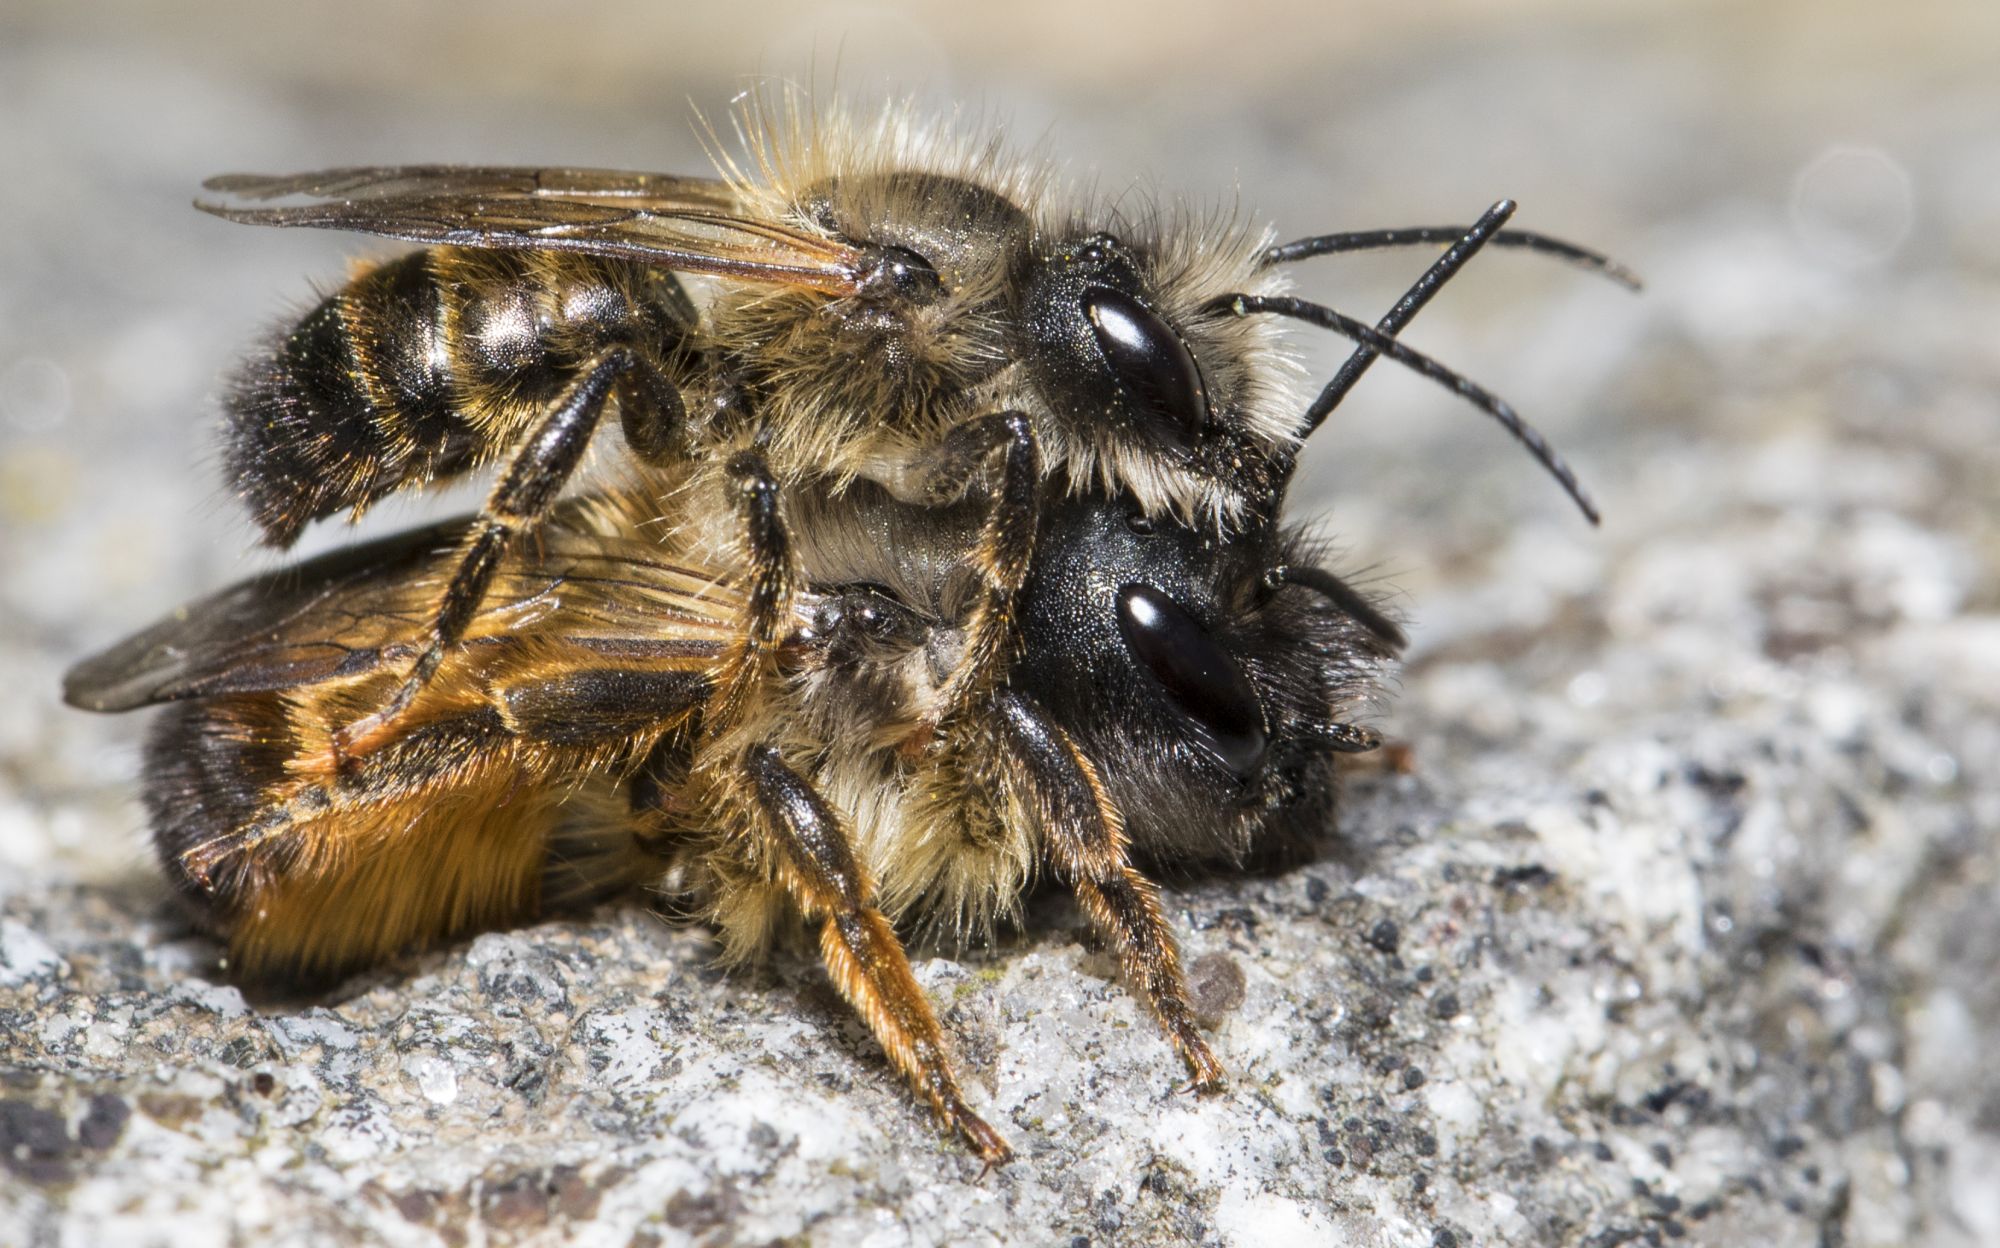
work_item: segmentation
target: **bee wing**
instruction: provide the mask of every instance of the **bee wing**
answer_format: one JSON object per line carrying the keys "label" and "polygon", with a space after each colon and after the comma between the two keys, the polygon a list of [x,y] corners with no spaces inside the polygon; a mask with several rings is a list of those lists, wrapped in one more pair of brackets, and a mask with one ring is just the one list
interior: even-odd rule
{"label": "bee wing", "polygon": [[[246,581],[177,610],[157,624],[78,664],[64,677],[64,699],[83,710],[116,711],[219,694],[290,689],[358,678],[415,660],[421,638],[458,558],[466,523],[462,519],[382,539]],[[552,524],[503,563],[462,644],[472,650],[563,641],[611,658],[705,661],[722,652],[742,599],[715,575],[664,560],[650,543]]]}
{"label": "bee wing", "polygon": [[676,270],[852,293],[860,288],[863,255],[858,249],[810,230],[760,216],[723,180],[603,170],[424,165],[346,168],[292,175],[226,174],[202,184],[215,198],[197,199],[194,206],[224,219],[251,224],[348,230],[434,245],[574,251],[629,259]]}

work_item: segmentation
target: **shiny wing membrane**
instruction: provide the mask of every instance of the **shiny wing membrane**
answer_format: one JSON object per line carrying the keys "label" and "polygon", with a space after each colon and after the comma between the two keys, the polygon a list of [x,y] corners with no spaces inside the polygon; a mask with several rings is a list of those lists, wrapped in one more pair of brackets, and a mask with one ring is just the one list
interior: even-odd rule
{"label": "shiny wing membrane", "polygon": [[811,230],[759,216],[722,180],[603,170],[423,165],[347,168],[292,175],[225,174],[208,180],[196,207],[227,220],[251,224],[356,231],[430,245],[572,251],[623,258],[684,272],[712,274],[846,294],[859,289],[864,256],[858,249]]}
{"label": "shiny wing membrane", "polygon": [[[74,667],[64,678],[64,700],[84,710],[115,711],[220,694],[291,689],[368,677],[388,664],[400,668],[418,653],[408,639],[421,636],[442,587],[455,569],[468,521],[460,519],[370,542],[257,577],[179,609],[158,623]],[[505,560],[467,633],[459,661],[477,665],[496,659],[508,647],[562,644],[619,661],[707,666],[724,650],[741,610],[741,596],[711,572],[674,563],[649,543],[556,522]]]}

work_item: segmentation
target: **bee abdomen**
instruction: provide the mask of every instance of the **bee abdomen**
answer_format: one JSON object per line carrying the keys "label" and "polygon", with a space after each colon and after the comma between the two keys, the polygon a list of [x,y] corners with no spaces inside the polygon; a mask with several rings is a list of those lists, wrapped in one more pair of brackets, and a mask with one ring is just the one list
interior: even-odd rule
{"label": "bee abdomen", "polygon": [[226,474],[270,544],[288,547],[307,523],[344,509],[364,507],[408,481],[448,476],[467,467],[479,441],[457,402],[447,347],[446,308],[433,267],[434,252],[417,252],[371,269],[325,299],[268,353],[250,360],[238,375],[226,402]]}
{"label": "bee abdomen", "polygon": [[[504,731],[496,714],[474,713],[431,726],[404,741],[362,776],[301,784],[288,767],[302,746],[293,713],[279,695],[263,692],[176,704],[168,709],[148,741],[146,798],[159,857],[198,921],[227,944],[231,977],[246,984],[317,988],[407,949],[427,947],[471,932],[531,921],[540,913],[543,878],[553,872],[549,844],[568,790],[532,783],[516,789],[516,769],[504,765]],[[600,828],[607,855],[617,829]]]}
{"label": "bee abdomen", "polygon": [[153,726],[147,742],[144,794],[157,850],[170,881],[210,926],[215,926],[229,908],[229,900],[219,902],[188,871],[183,856],[194,847],[229,836],[255,820],[265,800],[264,793],[284,778],[282,743],[289,741],[280,705],[273,699],[239,698],[210,703],[182,702],[167,707]]}
{"label": "bee abdomen", "polygon": [[285,337],[242,369],[226,402],[226,467],[230,481],[271,545],[289,546],[307,524],[344,509],[360,510],[401,487],[454,476],[512,445],[608,348],[629,345],[655,370],[694,324],[697,313],[672,275],[603,259],[437,247],[373,267],[321,302]]}

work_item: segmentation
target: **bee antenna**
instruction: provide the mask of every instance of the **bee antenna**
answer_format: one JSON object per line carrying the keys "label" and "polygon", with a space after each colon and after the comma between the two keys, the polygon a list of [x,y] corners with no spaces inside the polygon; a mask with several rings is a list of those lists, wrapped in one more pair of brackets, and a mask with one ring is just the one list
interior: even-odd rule
{"label": "bee antenna", "polygon": [[1296,318],[1335,332],[1453,391],[1494,418],[1532,454],[1557,481],[1593,526],[1601,522],[1600,514],[1572,470],[1543,437],[1504,400],[1447,366],[1350,316],[1323,305],[1293,297],[1238,294],[1222,295],[1208,305],[1209,309],[1239,316],[1269,314]]}
{"label": "bee antenna", "polygon": [[[1376,331],[1389,336],[1397,335],[1457,272],[1500,232],[1500,227],[1513,215],[1517,206],[1514,200],[1501,199],[1443,253],[1376,324]],[[1323,422],[1327,415],[1343,400],[1380,354],[1366,344],[1357,347],[1308,409],[1302,421],[1300,440],[1310,436]]]}
{"label": "bee antenna", "polygon": [[[1258,258],[1259,269],[1325,255],[1426,244],[1447,244],[1459,239],[1469,231],[1463,226],[1423,226],[1334,233],[1309,237],[1267,248]],[[1532,231],[1502,230],[1489,240],[1494,246],[1515,248],[1550,256],[1599,275],[1637,292],[1644,284],[1632,269],[1598,252],[1560,239]]]}
{"label": "bee antenna", "polygon": [[1318,594],[1353,618],[1394,653],[1405,649],[1409,641],[1403,629],[1379,610],[1365,595],[1328,570],[1312,565],[1280,565],[1267,570],[1264,577],[1266,587],[1272,589],[1286,585],[1301,587]]}

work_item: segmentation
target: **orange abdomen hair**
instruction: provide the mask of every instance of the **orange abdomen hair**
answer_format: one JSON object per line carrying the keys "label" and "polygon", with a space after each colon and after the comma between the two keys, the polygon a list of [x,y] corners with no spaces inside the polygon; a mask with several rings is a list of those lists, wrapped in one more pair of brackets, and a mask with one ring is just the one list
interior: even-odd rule
{"label": "orange abdomen hair", "polygon": [[[172,706],[156,726],[148,754],[147,798],[161,860],[204,922],[226,942],[232,979],[297,989],[330,983],[406,950],[426,948],[479,931],[527,923],[542,915],[552,869],[564,873],[555,890],[573,897],[581,891],[568,875],[595,870],[597,892],[610,875],[626,885],[643,874],[645,861],[633,844],[628,810],[607,784],[554,783],[492,716],[468,715],[421,728],[369,763],[365,779],[303,772],[297,708],[278,695],[258,692]],[[244,846],[219,858],[204,880],[188,863],[206,845],[231,839]]]}

